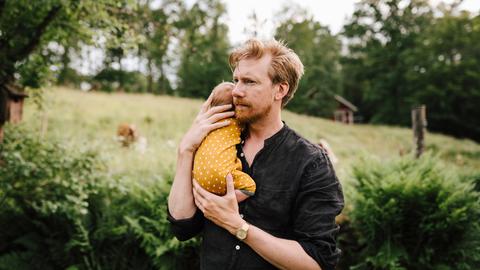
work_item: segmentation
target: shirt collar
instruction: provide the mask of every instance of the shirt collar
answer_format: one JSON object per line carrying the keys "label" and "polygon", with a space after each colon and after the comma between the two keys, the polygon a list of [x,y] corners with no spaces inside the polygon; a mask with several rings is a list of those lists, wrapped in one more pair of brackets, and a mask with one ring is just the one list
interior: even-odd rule
{"label": "shirt collar", "polygon": [[[278,142],[284,138],[288,132],[289,128],[286,123],[282,120],[283,126],[282,128],[273,135],[265,140],[264,141],[264,146],[266,146],[277,143]],[[242,144],[244,144],[244,141],[246,137],[248,131],[248,127],[247,127],[242,131],[241,136]]]}

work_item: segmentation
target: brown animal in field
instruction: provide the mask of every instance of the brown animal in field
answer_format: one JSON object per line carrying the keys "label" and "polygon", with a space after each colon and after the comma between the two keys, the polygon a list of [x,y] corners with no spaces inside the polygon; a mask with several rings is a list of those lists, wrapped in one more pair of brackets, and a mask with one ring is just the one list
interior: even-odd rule
{"label": "brown animal in field", "polygon": [[138,133],[135,125],[126,123],[123,123],[118,126],[117,131],[117,139],[121,142],[123,147],[128,147],[135,142],[138,138]]}

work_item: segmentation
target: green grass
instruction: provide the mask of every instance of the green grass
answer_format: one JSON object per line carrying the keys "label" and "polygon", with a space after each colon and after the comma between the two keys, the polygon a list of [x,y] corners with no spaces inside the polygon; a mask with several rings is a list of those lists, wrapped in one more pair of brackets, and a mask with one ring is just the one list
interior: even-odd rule
{"label": "green grass", "polygon": [[[99,150],[110,166],[112,173],[124,174],[140,181],[156,181],[166,170],[173,172],[176,160],[176,148],[182,136],[186,132],[202,104],[201,100],[143,94],[111,94],[95,92],[85,92],[63,88],[52,88],[44,93],[44,111],[38,110],[33,98],[27,99],[25,108],[24,123],[40,135],[42,126],[47,128],[44,135],[58,138],[68,146],[75,147],[93,147]],[[366,156],[386,160],[399,156],[401,150],[411,156],[413,147],[412,131],[406,128],[368,125],[344,125],[330,120],[300,115],[285,111],[283,117],[287,124],[312,142],[318,142],[321,138],[326,139],[339,159],[336,169],[342,182],[348,182],[351,166],[361,158]],[[438,134],[427,134],[426,139],[427,149],[442,158],[448,166],[466,171],[480,171],[480,145],[470,140],[460,140]],[[141,135],[148,139],[148,150],[143,154],[133,149],[123,149],[115,139],[117,126],[124,122],[136,124]]]}

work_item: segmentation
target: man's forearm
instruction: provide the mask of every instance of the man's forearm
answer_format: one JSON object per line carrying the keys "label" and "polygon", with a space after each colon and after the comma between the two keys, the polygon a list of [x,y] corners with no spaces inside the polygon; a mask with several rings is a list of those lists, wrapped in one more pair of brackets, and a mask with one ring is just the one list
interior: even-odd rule
{"label": "man's forearm", "polygon": [[176,174],[170,191],[168,200],[168,204],[170,213],[173,218],[178,219],[183,219],[192,217],[196,211],[197,207],[196,209],[192,192],[192,170],[194,154],[193,152],[178,150]]}
{"label": "man's forearm", "polygon": [[[281,269],[309,269],[322,270],[317,262],[307,254],[301,245],[296,241],[279,238],[272,235],[250,224],[247,236],[244,242],[248,245],[258,254],[273,265]],[[239,213],[238,204],[235,196],[233,180],[230,174],[226,177],[227,187],[227,195],[220,196],[210,193],[202,188],[198,183],[194,183],[193,193],[198,207],[203,213],[205,217],[217,225],[223,228],[233,235],[235,235],[245,222]]]}
{"label": "man's forearm", "polygon": [[309,269],[322,270],[314,259],[307,254],[298,242],[291,240],[284,239],[276,237],[254,226],[250,225],[247,238],[243,241],[247,244],[258,254],[266,260],[278,268],[283,269]]}

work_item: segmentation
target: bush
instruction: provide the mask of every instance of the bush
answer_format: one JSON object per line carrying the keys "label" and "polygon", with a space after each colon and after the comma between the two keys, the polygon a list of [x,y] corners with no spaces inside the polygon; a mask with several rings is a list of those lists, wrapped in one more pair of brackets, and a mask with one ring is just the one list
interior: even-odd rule
{"label": "bush", "polygon": [[[130,194],[129,208],[137,210],[135,212],[125,216],[129,229],[140,242],[141,247],[151,259],[152,263],[156,269],[199,269],[199,256],[198,252],[199,242],[198,238],[183,242],[178,241],[170,232],[170,226],[167,220],[167,195],[169,191],[170,183],[160,185],[156,185],[152,190],[152,187],[137,186]],[[172,175],[167,179],[174,179]],[[166,182],[160,180],[156,182]]]}
{"label": "bush", "polygon": [[473,190],[473,185],[461,180],[456,172],[441,164],[438,159],[426,156],[418,160],[405,159],[385,164],[378,162],[365,162],[354,167],[353,174],[357,181],[355,194],[352,201],[353,209],[350,214],[351,220],[350,226],[358,237],[357,247],[362,247],[355,260],[353,269],[479,269],[480,257],[480,226],[478,222],[480,215],[480,194]]}
{"label": "bush", "polygon": [[474,190],[477,190],[475,191],[480,192],[480,172],[476,171],[478,172],[466,172],[463,176],[462,174],[462,179],[464,182],[473,184]]}
{"label": "bush", "polygon": [[169,183],[162,179],[171,178],[172,174],[165,173],[156,177],[150,186],[141,186],[133,179],[123,176],[110,176],[98,153],[90,150],[66,149],[56,142],[46,139],[41,140],[25,129],[6,125],[4,144],[0,144],[0,269],[178,269],[192,269],[198,265],[198,239],[180,243],[171,235],[166,217],[166,205]]}
{"label": "bush", "polygon": [[[89,236],[84,224],[88,213],[89,198],[97,192],[101,174],[106,170],[96,157],[95,152],[68,152],[55,143],[45,140],[40,140],[21,128],[11,128],[7,127],[5,141],[0,146],[0,210],[0,269],[13,269],[12,265],[26,263],[27,268],[49,269],[66,267],[75,263],[74,257],[88,258],[92,252],[89,246]],[[35,262],[33,266],[27,262]]]}

